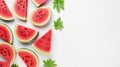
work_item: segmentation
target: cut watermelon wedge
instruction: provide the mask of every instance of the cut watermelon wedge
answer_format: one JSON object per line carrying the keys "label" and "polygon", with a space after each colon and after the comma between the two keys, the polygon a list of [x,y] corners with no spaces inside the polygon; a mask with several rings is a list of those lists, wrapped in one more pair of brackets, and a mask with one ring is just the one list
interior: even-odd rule
{"label": "cut watermelon wedge", "polygon": [[0,23],[0,38],[3,40],[12,44],[13,40],[13,36],[11,31],[9,27],[7,25]]}
{"label": "cut watermelon wedge", "polygon": [[20,25],[16,25],[15,28],[15,34],[18,40],[24,43],[28,43],[31,42],[37,35],[38,33],[39,32],[31,28],[29,28],[25,26]]}
{"label": "cut watermelon wedge", "polygon": [[4,57],[7,61],[8,63],[12,64],[14,61],[16,56],[15,49],[11,44],[5,42],[1,42],[0,45],[0,55]]}
{"label": "cut watermelon wedge", "polygon": [[32,0],[34,4],[38,7],[46,3],[48,0]]}
{"label": "cut watermelon wedge", "polygon": [[18,49],[17,52],[21,59],[23,60],[27,67],[38,67],[39,60],[36,54],[37,53],[35,53],[31,50],[24,48],[20,48],[22,49]]}
{"label": "cut watermelon wedge", "polygon": [[27,19],[27,10],[28,0],[15,0],[14,7],[13,5],[14,12],[17,18],[19,18],[21,20],[26,21]]}
{"label": "cut watermelon wedge", "polygon": [[45,54],[49,55],[50,54],[51,46],[51,42],[52,30],[49,30],[49,31],[36,41],[33,45],[34,48],[38,51]]}
{"label": "cut watermelon wedge", "polygon": [[4,20],[9,21],[13,20],[13,18],[12,14],[9,9],[7,5],[4,0],[0,0],[0,18]]}

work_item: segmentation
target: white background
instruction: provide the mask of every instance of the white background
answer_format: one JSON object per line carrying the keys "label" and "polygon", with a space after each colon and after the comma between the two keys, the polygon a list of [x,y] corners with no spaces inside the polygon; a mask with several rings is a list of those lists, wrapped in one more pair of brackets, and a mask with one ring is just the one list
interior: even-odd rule
{"label": "white background", "polygon": [[[58,13],[54,10],[52,9],[52,17],[50,22],[47,26],[39,28],[34,26],[30,23],[30,19],[29,17],[32,11],[36,8],[33,4],[31,0],[29,0],[28,9],[28,22],[23,22],[19,20],[16,17],[14,22],[5,22],[1,20],[0,21],[1,22],[5,23],[8,25],[14,30],[14,25],[17,24],[22,24],[28,26],[37,30],[40,32],[38,38],[41,36],[51,28],[53,29],[52,48],[51,52],[51,56],[46,56],[37,52],[36,52],[39,56],[40,62],[40,66],[38,67],[42,67],[42,60],[50,58],[52,58],[57,61],[56,62],[58,65],[58,67],[120,67],[120,0],[65,0],[65,10],[63,11],[58,15]],[[59,17],[60,15],[64,23],[65,28],[61,31],[55,31],[53,27],[53,21]],[[16,48],[17,49],[23,47],[29,48],[33,50],[31,46],[31,44],[24,45],[21,43],[14,37],[14,44]],[[14,1],[15,0],[5,0],[11,9],[10,9],[13,13],[12,9],[12,5]],[[52,8],[52,2],[54,1],[50,0],[49,1],[45,6],[50,6],[48,7]],[[22,65],[24,64],[19,64],[23,67],[26,67]],[[16,59],[16,64],[18,61],[18,59]]]}

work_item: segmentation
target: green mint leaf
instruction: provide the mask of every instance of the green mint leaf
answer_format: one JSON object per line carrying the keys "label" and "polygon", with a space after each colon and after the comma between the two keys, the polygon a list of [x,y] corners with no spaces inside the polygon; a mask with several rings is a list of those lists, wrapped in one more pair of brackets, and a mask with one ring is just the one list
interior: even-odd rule
{"label": "green mint leaf", "polygon": [[11,67],[20,67],[16,64],[12,64]]}
{"label": "green mint leaf", "polygon": [[59,14],[61,10],[64,10],[64,0],[54,0],[53,4],[53,8],[57,10],[57,11]]}
{"label": "green mint leaf", "polygon": [[61,20],[61,18],[59,18],[55,21],[54,22],[54,26],[55,30],[62,30],[64,28],[63,23]]}
{"label": "green mint leaf", "polygon": [[49,60],[43,60],[44,65],[42,66],[47,67],[56,67],[58,65],[54,63],[56,62],[55,61],[51,59],[47,59]]}

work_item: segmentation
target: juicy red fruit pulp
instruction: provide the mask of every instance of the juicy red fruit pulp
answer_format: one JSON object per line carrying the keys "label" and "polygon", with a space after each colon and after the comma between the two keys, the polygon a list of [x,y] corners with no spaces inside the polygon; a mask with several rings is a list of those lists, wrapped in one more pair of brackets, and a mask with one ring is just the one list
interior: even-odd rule
{"label": "juicy red fruit pulp", "polygon": [[32,38],[30,37],[33,37],[36,32],[35,30],[29,28],[19,25],[16,27],[16,33],[18,37],[19,38],[23,40],[28,40]]}
{"label": "juicy red fruit pulp", "polygon": [[41,8],[33,14],[32,19],[34,22],[40,24],[38,23],[42,23],[48,19],[49,14],[49,10],[47,9]]}
{"label": "juicy red fruit pulp", "polygon": [[11,13],[4,0],[0,0],[0,16],[3,17],[1,18],[5,20],[6,18],[10,19],[9,18],[13,17]]}
{"label": "juicy red fruit pulp", "polygon": [[35,42],[34,45],[37,49],[45,52],[49,53],[51,48],[51,38],[52,30],[49,30],[48,32]]}
{"label": "juicy red fruit pulp", "polygon": [[7,62],[0,61],[0,67],[10,67],[10,64]]}
{"label": "juicy red fruit pulp", "polygon": [[16,14],[21,18],[22,18],[26,19],[27,15],[27,4],[28,0],[16,0],[14,7]]}
{"label": "juicy red fruit pulp", "polygon": [[2,55],[8,62],[12,62],[15,54],[14,53],[13,49],[9,46],[5,44],[0,44],[0,55]]}
{"label": "juicy red fruit pulp", "polygon": [[10,42],[12,37],[11,38],[11,33],[5,26],[1,25],[0,26],[0,38],[7,42]]}
{"label": "juicy red fruit pulp", "polygon": [[37,61],[33,54],[30,53],[26,51],[22,51],[18,52],[19,55],[27,66],[28,67],[37,67],[36,62],[37,64]]}

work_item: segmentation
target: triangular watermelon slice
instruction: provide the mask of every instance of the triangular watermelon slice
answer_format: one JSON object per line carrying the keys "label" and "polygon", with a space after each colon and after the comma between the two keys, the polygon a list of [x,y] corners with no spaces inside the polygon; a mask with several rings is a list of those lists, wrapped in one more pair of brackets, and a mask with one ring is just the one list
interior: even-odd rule
{"label": "triangular watermelon slice", "polygon": [[14,7],[13,6],[14,12],[15,14],[18,19],[25,21],[27,20],[27,10],[28,0],[15,0]]}
{"label": "triangular watermelon slice", "polygon": [[48,54],[50,54],[51,46],[51,41],[52,33],[52,29],[49,30],[49,31],[40,38],[35,42],[34,41],[33,47],[38,51],[42,53],[50,55]]}
{"label": "triangular watermelon slice", "polygon": [[0,0],[0,18],[4,20],[9,21],[13,20],[13,18],[12,14],[9,9],[7,5],[4,0]]}
{"label": "triangular watermelon slice", "polygon": [[34,4],[38,7],[42,5],[48,1],[49,0],[32,0]]}

